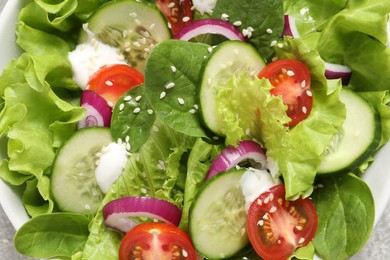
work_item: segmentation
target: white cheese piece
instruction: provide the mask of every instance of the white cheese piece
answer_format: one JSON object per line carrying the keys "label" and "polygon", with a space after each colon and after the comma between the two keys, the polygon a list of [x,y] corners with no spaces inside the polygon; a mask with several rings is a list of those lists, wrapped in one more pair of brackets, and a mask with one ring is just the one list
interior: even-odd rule
{"label": "white cheese piece", "polygon": [[128,153],[124,144],[119,144],[114,142],[103,148],[95,170],[95,174],[97,182],[102,192],[107,193],[110,187],[118,178],[121,174],[124,167],[128,159]]}
{"label": "white cheese piece", "polygon": [[196,10],[200,12],[201,16],[202,15],[205,13],[212,14],[214,8],[216,4],[217,0],[193,0],[193,5]]}
{"label": "white cheese piece", "polygon": [[85,24],[82,26],[88,35],[88,40],[76,46],[75,50],[69,52],[68,57],[72,65],[73,78],[75,82],[79,85],[82,90],[86,89],[89,78],[101,67],[105,65],[112,64],[126,64],[124,57],[119,51],[118,49],[106,44],[101,42],[94,36],[92,32],[88,31],[87,26],[89,25]]}
{"label": "white cheese piece", "polygon": [[245,208],[247,212],[252,202],[262,193],[274,186],[281,183],[280,179],[272,177],[266,170],[261,170],[250,168],[242,176],[240,182],[241,187],[243,194],[245,198]]}

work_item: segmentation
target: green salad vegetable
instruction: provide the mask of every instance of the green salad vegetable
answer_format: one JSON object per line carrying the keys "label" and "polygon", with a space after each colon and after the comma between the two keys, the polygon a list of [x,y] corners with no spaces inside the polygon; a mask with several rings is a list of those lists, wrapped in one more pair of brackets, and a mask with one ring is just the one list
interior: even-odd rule
{"label": "green salad vegetable", "polygon": [[[7,156],[0,161],[0,177],[10,185],[23,187],[22,202],[31,218],[16,234],[14,243],[17,250],[27,256],[41,258],[84,259],[118,259],[118,249],[124,234],[108,228],[104,223],[103,208],[110,201],[127,196],[150,196],[168,201],[182,209],[182,215],[179,227],[188,233],[192,202],[204,183],[207,173],[215,158],[229,145],[236,146],[242,140],[255,140],[261,143],[269,160],[279,170],[271,174],[283,180],[287,200],[310,197],[316,207],[318,218],[318,228],[312,242],[294,252],[295,258],[312,259],[314,251],[323,259],[346,259],[357,253],[369,239],[374,224],[375,210],[373,197],[367,184],[360,178],[374,159],[373,155],[390,139],[390,52],[387,28],[390,10],[390,2],[386,0],[355,0],[351,1],[319,0],[217,0],[213,13],[204,13],[194,10],[194,19],[210,18],[224,20],[235,25],[257,51],[267,65],[276,59],[292,59],[301,61],[310,71],[313,106],[308,117],[293,127],[285,125],[291,120],[286,113],[288,107],[280,96],[271,95],[273,87],[269,80],[246,74],[232,64],[226,69],[227,75],[216,74],[224,79],[213,89],[220,125],[224,136],[215,136],[205,124],[200,111],[207,109],[199,106],[200,87],[207,62],[218,49],[208,43],[222,40],[218,35],[208,35],[203,42],[169,39],[154,42],[145,59],[144,84],[125,92],[113,108],[111,134],[114,140],[129,140],[129,157],[122,173],[105,195],[96,213],[85,215],[60,211],[51,191],[52,168],[59,150],[77,130],[77,122],[84,118],[85,109],[80,106],[81,89],[74,79],[68,54],[78,46],[83,27],[96,10],[101,10],[109,2],[119,2],[127,0],[66,0],[61,1],[37,0],[27,1],[20,13],[16,27],[17,43],[24,52],[19,57],[9,62],[0,77],[0,91],[2,103],[0,115],[0,136],[7,140]],[[362,97],[377,114],[379,144],[354,170],[333,174],[318,174],[318,169],[324,156],[338,137],[342,136],[341,130],[347,115],[346,107],[339,97],[344,88]],[[340,79],[325,78],[326,63],[342,64],[352,71],[348,85],[343,85]],[[294,17],[300,37],[283,36],[284,19],[286,15]],[[159,1],[133,0],[156,9]],[[241,254],[257,259],[251,250]]]}

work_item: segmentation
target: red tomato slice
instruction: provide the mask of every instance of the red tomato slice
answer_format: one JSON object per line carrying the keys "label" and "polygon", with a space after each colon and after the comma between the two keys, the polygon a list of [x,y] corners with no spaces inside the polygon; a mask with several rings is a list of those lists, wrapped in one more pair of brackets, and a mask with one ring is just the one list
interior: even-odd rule
{"label": "red tomato slice", "polygon": [[173,36],[175,36],[182,28],[190,23],[193,19],[192,0],[157,0],[156,4],[162,12],[168,21],[170,25]]}
{"label": "red tomato slice", "polygon": [[140,224],[131,230],[124,236],[119,249],[119,260],[138,259],[165,260],[176,259],[181,260],[179,259],[195,260],[197,255],[195,250],[189,237],[186,233],[174,225],[158,222],[152,222],[148,223]]}
{"label": "red tomato slice", "polygon": [[297,60],[286,59],[284,60],[278,60],[267,65],[258,75],[259,78],[267,78],[274,87],[271,91],[271,94],[276,95],[281,95],[283,100],[284,104],[288,106],[287,115],[292,119],[286,126],[293,126],[297,124],[308,117],[311,111],[313,99],[310,87],[310,72],[305,64]]}
{"label": "red tomato slice", "polygon": [[89,80],[87,88],[101,95],[108,103],[111,106],[115,105],[120,96],[130,89],[143,83],[144,81],[144,75],[132,67],[128,65],[124,64],[114,64],[112,65],[108,65],[101,67],[98,71],[93,74]]}
{"label": "red tomato slice", "polygon": [[296,248],[307,245],[314,237],[318,224],[318,218],[315,207],[310,199],[298,199],[294,201],[285,200],[285,188],[284,183],[273,187],[259,196],[251,205],[248,212],[247,221],[247,228],[250,242],[259,256],[266,260],[270,259],[274,260],[285,259],[292,255]]}

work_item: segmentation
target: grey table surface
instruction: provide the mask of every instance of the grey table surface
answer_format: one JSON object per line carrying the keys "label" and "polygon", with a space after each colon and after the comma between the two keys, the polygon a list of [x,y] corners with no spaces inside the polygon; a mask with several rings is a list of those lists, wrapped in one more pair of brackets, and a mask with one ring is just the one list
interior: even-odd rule
{"label": "grey table surface", "polygon": [[[376,226],[370,239],[364,248],[356,255],[351,258],[354,260],[363,260],[369,259],[382,260],[386,260],[390,259],[390,200],[387,207]],[[5,260],[30,259],[32,258],[27,258],[19,254],[15,249],[13,243],[13,239],[15,232],[14,228],[8,219],[2,207],[0,207],[0,260]],[[7,0],[0,0],[0,10],[2,10]]]}

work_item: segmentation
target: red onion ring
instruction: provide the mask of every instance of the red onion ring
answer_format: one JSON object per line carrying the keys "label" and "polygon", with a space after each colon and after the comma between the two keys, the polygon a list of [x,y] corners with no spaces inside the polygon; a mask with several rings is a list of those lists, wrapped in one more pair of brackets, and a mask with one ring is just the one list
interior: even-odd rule
{"label": "red onion ring", "polygon": [[208,33],[213,34],[218,34],[223,36],[230,40],[236,40],[245,41],[245,39],[241,32],[237,30],[238,29],[228,22],[216,19],[208,18],[204,18],[206,19],[202,19],[194,21],[188,25],[182,28],[179,32],[175,37],[176,39],[181,40],[185,40],[187,41],[197,36]]}
{"label": "red onion ring", "polygon": [[239,143],[237,147],[231,146],[226,147],[215,159],[212,164],[207,174],[206,179],[207,180],[212,177],[219,173],[227,170],[232,168],[242,161],[246,159],[252,159],[264,166],[266,165],[266,156],[263,150],[258,143],[250,140],[244,140]]}
{"label": "red onion ring", "polygon": [[105,99],[95,92],[90,90],[84,90],[82,93],[80,103],[81,107],[86,108],[87,112],[83,119],[78,122],[78,129],[82,128],[94,126],[98,126],[109,127],[111,119],[112,114],[112,110]]}
{"label": "red onion ring", "polygon": [[325,62],[325,77],[328,79],[337,79],[341,78],[343,86],[344,85],[348,85],[352,72],[350,68],[347,66],[339,64],[335,64],[327,62]]}
{"label": "red onion ring", "polygon": [[300,36],[299,32],[298,32],[295,20],[295,17],[289,15],[285,15],[284,18],[284,28],[283,35],[286,36],[291,36],[295,38],[299,38]]}
{"label": "red onion ring", "polygon": [[149,217],[171,224],[178,226],[181,219],[181,210],[175,205],[165,200],[150,197],[138,196],[129,196],[110,201],[103,208],[103,215],[106,226],[126,233],[134,227],[139,224],[139,223],[131,219],[131,217]]}

